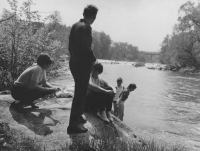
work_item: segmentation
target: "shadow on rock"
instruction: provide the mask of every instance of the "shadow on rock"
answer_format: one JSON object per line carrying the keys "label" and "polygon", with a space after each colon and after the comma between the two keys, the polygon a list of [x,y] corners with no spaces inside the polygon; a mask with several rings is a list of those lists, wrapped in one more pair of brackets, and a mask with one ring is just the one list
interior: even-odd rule
{"label": "shadow on rock", "polygon": [[[14,120],[20,124],[25,126],[29,129],[35,133],[39,135],[45,136],[52,133],[53,131],[47,126],[55,126],[55,125],[60,122],[56,120],[51,117],[52,111],[48,109],[36,109],[26,108],[23,110],[27,113],[26,114],[22,114],[17,112],[15,109],[15,102],[13,102],[10,107],[9,110],[11,114],[12,115]],[[46,116],[47,117],[51,119],[54,123],[50,124],[44,124],[44,120]],[[31,112],[38,112],[39,115],[37,116]]]}

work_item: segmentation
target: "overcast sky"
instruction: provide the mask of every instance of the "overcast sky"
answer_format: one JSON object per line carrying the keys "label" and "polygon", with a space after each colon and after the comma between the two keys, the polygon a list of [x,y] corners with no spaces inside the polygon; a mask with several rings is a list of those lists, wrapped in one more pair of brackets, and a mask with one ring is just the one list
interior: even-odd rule
{"label": "overcast sky", "polygon": [[[181,5],[189,0],[32,0],[36,4],[31,7],[32,11],[38,10],[43,15],[47,15],[57,10],[60,12],[62,19],[62,23],[70,26],[81,18],[82,18],[83,9],[87,4],[91,4],[96,5],[99,9],[96,20],[93,24],[92,28],[97,31],[103,31],[110,36],[113,41],[126,42],[138,47],[142,51],[159,51],[160,45],[164,38],[167,34],[171,34],[173,29],[174,24],[177,23],[178,11]],[[3,7],[9,9],[9,4],[8,6],[7,0],[0,0],[0,14],[2,14]],[[18,0],[19,6],[24,0]],[[200,2],[197,0],[191,0],[194,2]]]}

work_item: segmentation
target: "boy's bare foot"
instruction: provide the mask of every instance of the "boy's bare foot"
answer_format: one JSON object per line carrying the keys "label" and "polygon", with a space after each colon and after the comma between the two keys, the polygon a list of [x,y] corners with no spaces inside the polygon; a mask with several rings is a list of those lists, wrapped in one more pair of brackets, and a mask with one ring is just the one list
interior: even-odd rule
{"label": "boy's bare foot", "polygon": [[110,122],[112,123],[113,122],[113,118],[111,112],[109,110],[107,113],[107,116]]}
{"label": "boy's bare foot", "polygon": [[103,121],[107,122],[110,122],[106,115],[106,112],[104,111],[103,110],[100,114],[98,111],[97,116],[100,117]]}
{"label": "boy's bare foot", "polygon": [[36,104],[31,104],[31,107],[34,109],[36,109],[40,107],[35,105]]}

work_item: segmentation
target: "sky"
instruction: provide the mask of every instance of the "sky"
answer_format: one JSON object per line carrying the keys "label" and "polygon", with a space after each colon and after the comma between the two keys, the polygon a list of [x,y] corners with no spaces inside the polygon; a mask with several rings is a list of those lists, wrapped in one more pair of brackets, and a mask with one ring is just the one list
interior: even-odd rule
{"label": "sky", "polygon": [[[160,45],[166,35],[172,34],[173,30],[173,26],[177,23],[178,15],[178,11],[181,5],[187,2],[188,0],[33,0],[34,4],[30,7],[32,11],[39,11],[40,15],[45,16],[49,15],[55,11],[59,11],[62,19],[62,23],[67,26],[71,26],[80,19],[82,18],[83,10],[86,5],[91,4],[95,5],[99,10],[95,21],[92,25],[92,29],[100,32],[102,31],[109,35],[111,39],[115,42],[126,42],[133,45],[138,47],[140,51],[147,51],[154,52],[160,50]],[[3,8],[10,9],[7,0],[0,0],[0,15],[2,15]],[[18,0],[19,6],[21,5],[24,0]],[[189,0],[195,3],[200,2],[200,1],[196,0]]]}

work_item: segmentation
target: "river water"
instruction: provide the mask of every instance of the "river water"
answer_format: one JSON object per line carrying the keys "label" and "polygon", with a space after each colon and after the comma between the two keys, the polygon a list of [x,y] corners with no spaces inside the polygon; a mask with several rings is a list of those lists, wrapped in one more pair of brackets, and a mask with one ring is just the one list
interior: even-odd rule
{"label": "river water", "polygon": [[118,77],[122,77],[124,86],[128,86],[128,84],[133,83],[137,84],[137,89],[131,93],[128,99],[125,103],[125,110],[124,121],[127,125],[133,129],[138,129],[154,134],[165,135],[169,134],[181,140],[186,140],[184,141],[194,148],[200,151],[200,76],[198,75],[181,73],[166,71],[151,70],[144,67],[140,67],[136,68],[129,63],[122,62],[119,64],[111,64],[108,62],[100,61],[103,63],[104,69],[103,73],[100,76],[111,84],[115,86],[116,84],[116,80]]}
{"label": "river water", "polygon": [[[186,143],[186,146],[193,150],[200,150],[200,75],[196,74],[188,74],[175,72],[154,70],[147,69],[146,67],[140,67],[136,68],[130,63],[125,62],[121,62],[118,64],[111,64],[111,61],[99,60],[104,65],[104,70],[100,77],[104,79],[108,82],[114,86],[116,86],[116,80],[118,77],[122,77],[124,86],[128,86],[130,83],[134,83],[137,85],[137,89],[135,91],[131,92],[129,97],[125,103],[125,107],[124,122],[137,134],[145,134],[141,136],[143,136],[147,134],[151,134],[156,137],[163,138],[166,140],[169,140]],[[71,76],[67,76],[67,78],[61,78],[58,83],[54,83],[54,85],[61,86],[65,86],[67,81],[69,82],[67,87],[71,87],[71,84],[73,84],[73,79]]]}

